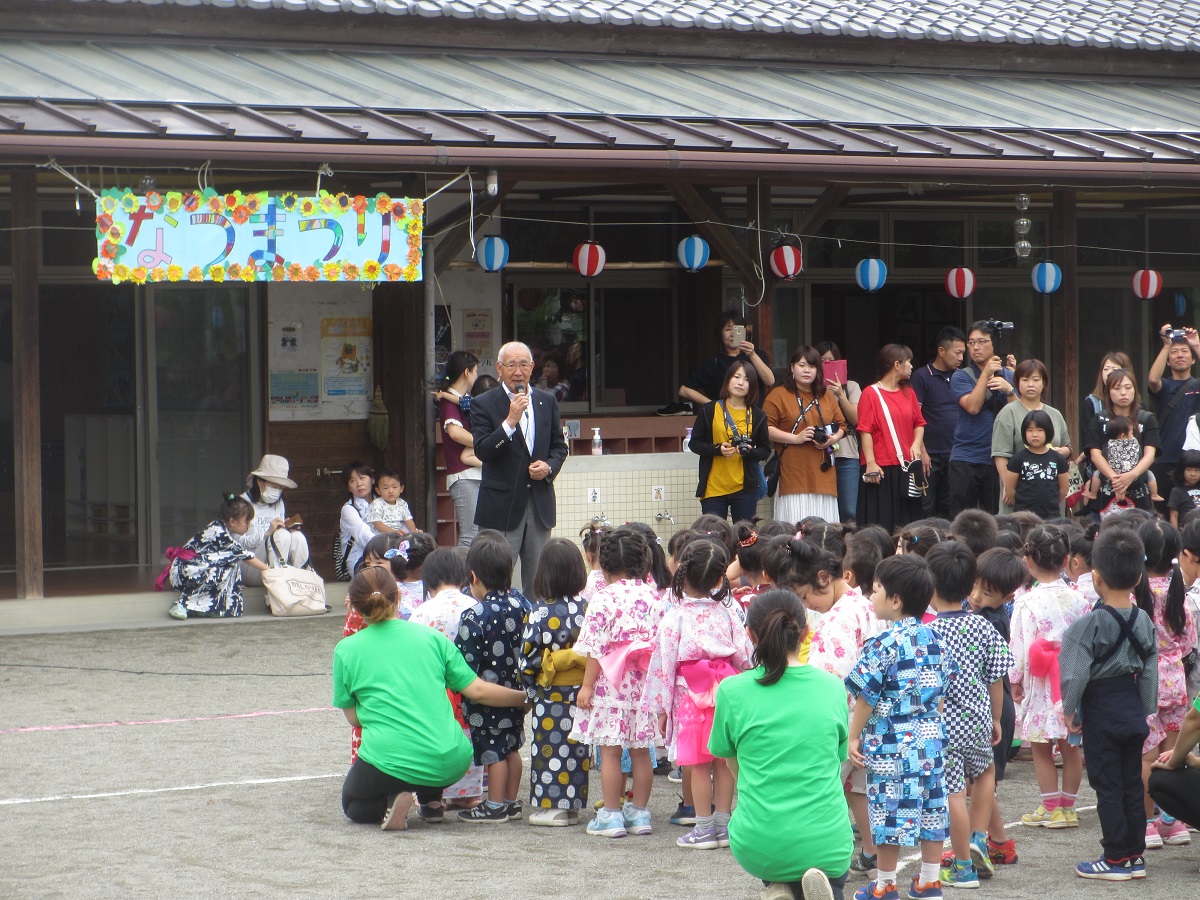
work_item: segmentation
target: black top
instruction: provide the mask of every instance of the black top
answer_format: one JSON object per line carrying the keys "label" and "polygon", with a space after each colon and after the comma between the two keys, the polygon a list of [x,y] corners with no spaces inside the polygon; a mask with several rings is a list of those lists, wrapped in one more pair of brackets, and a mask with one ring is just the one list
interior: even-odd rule
{"label": "black top", "polygon": [[[1104,432],[1105,427],[1113,417],[1112,412],[1106,409],[1095,415],[1088,424],[1088,429],[1085,433],[1083,449],[1088,452],[1093,449],[1103,450],[1107,442]],[[1161,447],[1158,424],[1153,414],[1143,409],[1138,412],[1137,419],[1138,427],[1135,432],[1141,447],[1151,446],[1157,448]]]}
{"label": "black top", "polygon": [[[1159,423],[1161,448],[1154,461],[1172,464],[1178,463],[1182,453],[1187,424],[1193,415],[1200,411],[1200,379],[1189,378],[1181,381],[1168,377],[1163,379],[1161,389],[1152,395],[1155,415]],[[1181,389],[1186,393],[1175,399]],[[1174,405],[1168,412],[1167,407],[1174,401]]]}
{"label": "black top", "polygon": [[1189,488],[1183,484],[1173,487],[1168,499],[1168,509],[1177,511],[1181,514],[1187,512],[1200,506],[1200,484]]}
{"label": "black top", "polygon": [[1015,511],[1030,511],[1045,519],[1058,517],[1060,510],[1059,476],[1068,472],[1069,464],[1057,451],[1049,450],[1041,454],[1036,454],[1024,447],[1010,457],[1007,465],[1008,471],[1018,473],[1013,507]]}
{"label": "black top", "polygon": [[[733,357],[723,353],[716,353],[702,361],[684,382],[684,386],[699,392],[712,401],[718,398],[722,384],[731,365],[737,360],[752,362],[747,354],[740,352]],[[770,369],[769,359],[763,351],[756,349],[756,353],[761,361]],[[764,393],[762,384],[760,378],[760,394]]]}

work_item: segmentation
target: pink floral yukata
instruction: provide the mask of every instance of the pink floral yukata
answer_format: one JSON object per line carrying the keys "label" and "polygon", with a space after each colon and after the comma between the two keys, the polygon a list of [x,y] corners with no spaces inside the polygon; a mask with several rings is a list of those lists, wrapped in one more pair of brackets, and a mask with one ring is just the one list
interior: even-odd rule
{"label": "pink floral yukata", "polygon": [[685,596],[680,603],[665,613],[659,627],[657,644],[650,666],[647,691],[653,710],[667,713],[668,731],[666,737],[669,754],[681,765],[700,765],[714,760],[707,748],[713,717],[713,705],[716,687],[723,678],[749,669],[753,648],[733,599],[729,605],[707,598]]}
{"label": "pink floral yukata", "polygon": [[1024,697],[1019,710],[1016,734],[1023,740],[1041,744],[1068,737],[1059,694],[1056,662],[1052,674],[1040,675],[1034,674],[1031,657],[1042,651],[1055,657],[1066,627],[1090,612],[1090,606],[1084,597],[1060,578],[1050,583],[1036,585],[1015,600],[1010,629],[1010,647],[1014,660],[1010,675],[1011,683],[1023,685]]}
{"label": "pink floral yukata", "polygon": [[1154,603],[1153,621],[1155,625],[1158,653],[1158,711],[1146,718],[1150,731],[1143,747],[1143,754],[1157,749],[1170,732],[1178,733],[1189,706],[1186,683],[1186,675],[1182,660],[1197,644],[1197,628],[1190,602],[1184,602],[1185,626],[1181,635],[1174,634],[1165,620],[1165,605],[1171,580],[1171,576],[1156,576],[1148,579]]}
{"label": "pink floral yukata", "polygon": [[[885,631],[888,626],[876,617],[871,601],[856,588],[851,588],[821,617],[813,630],[808,659],[809,665],[835,675],[843,681],[855,667],[864,644],[871,638]],[[847,690],[848,709],[852,710],[856,702]]]}
{"label": "pink floral yukata", "polygon": [[594,683],[591,709],[573,708],[572,740],[602,746],[651,747],[658,739],[657,718],[647,695],[647,669],[663,611],[656,589],[643,581],[621,579],[600,589],[590,600],[574,650],[581,655],[599,660],[614,651],[631,650],[631,656],[615,684],[602,670]]}

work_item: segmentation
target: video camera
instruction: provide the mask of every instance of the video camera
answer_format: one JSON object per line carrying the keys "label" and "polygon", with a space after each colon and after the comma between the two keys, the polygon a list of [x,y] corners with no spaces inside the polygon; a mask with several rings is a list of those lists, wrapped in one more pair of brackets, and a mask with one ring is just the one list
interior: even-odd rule
{"label": "video camera", "polygon": [[1014,329],[1014,323],[1010,321],[992,320],[988,320],[984,323],[991,335],[996,335],[1005,330],[1010,330]]}

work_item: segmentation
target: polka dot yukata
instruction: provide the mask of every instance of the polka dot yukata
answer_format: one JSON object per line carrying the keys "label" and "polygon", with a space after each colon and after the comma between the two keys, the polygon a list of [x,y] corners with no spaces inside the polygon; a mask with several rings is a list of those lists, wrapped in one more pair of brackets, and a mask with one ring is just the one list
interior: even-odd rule
{"label": "polka dot yukata", "polygon": [[[485,681],[516,689],[521,688],[518,662],[528,605],[520,595],[509,591],[494,591],[487,594],[483,600],[463,612],[455,643],[469,666]],[[470,728],[475,764],[486,766],[499,762],[524,744],[524,707],[500,708],[484,706],[464,698],[463,710]]]}
{"label": "polka dot yukata", "polygon": [[580,598],[567,597],[535,604],[524,629],[522,679],[527,694],[533,702],[530,772],[530,805],[540,809],[581,810],[587,808],[590,762],[590,746],[570,739],[578,685],[542,685],[537,682],[545,653],[572,649],[579,636],[587,604]]}

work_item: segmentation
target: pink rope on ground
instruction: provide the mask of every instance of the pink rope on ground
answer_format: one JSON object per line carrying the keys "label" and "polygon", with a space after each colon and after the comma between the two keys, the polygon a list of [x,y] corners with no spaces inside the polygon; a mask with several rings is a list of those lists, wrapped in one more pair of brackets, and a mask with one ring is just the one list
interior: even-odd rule
{"label": "pink rope on ground", "polygon": [[333,711],[333,706],[292,710],[258,711],[245,713],[183,718],[169,718],[154,720],[117,721],[98,723],[88,723],[57,725],[32,726],[0,730],[0,735],[20,733],[73,730],[127,726],[159,725],[224,720],[254,718],[259,717]]}

